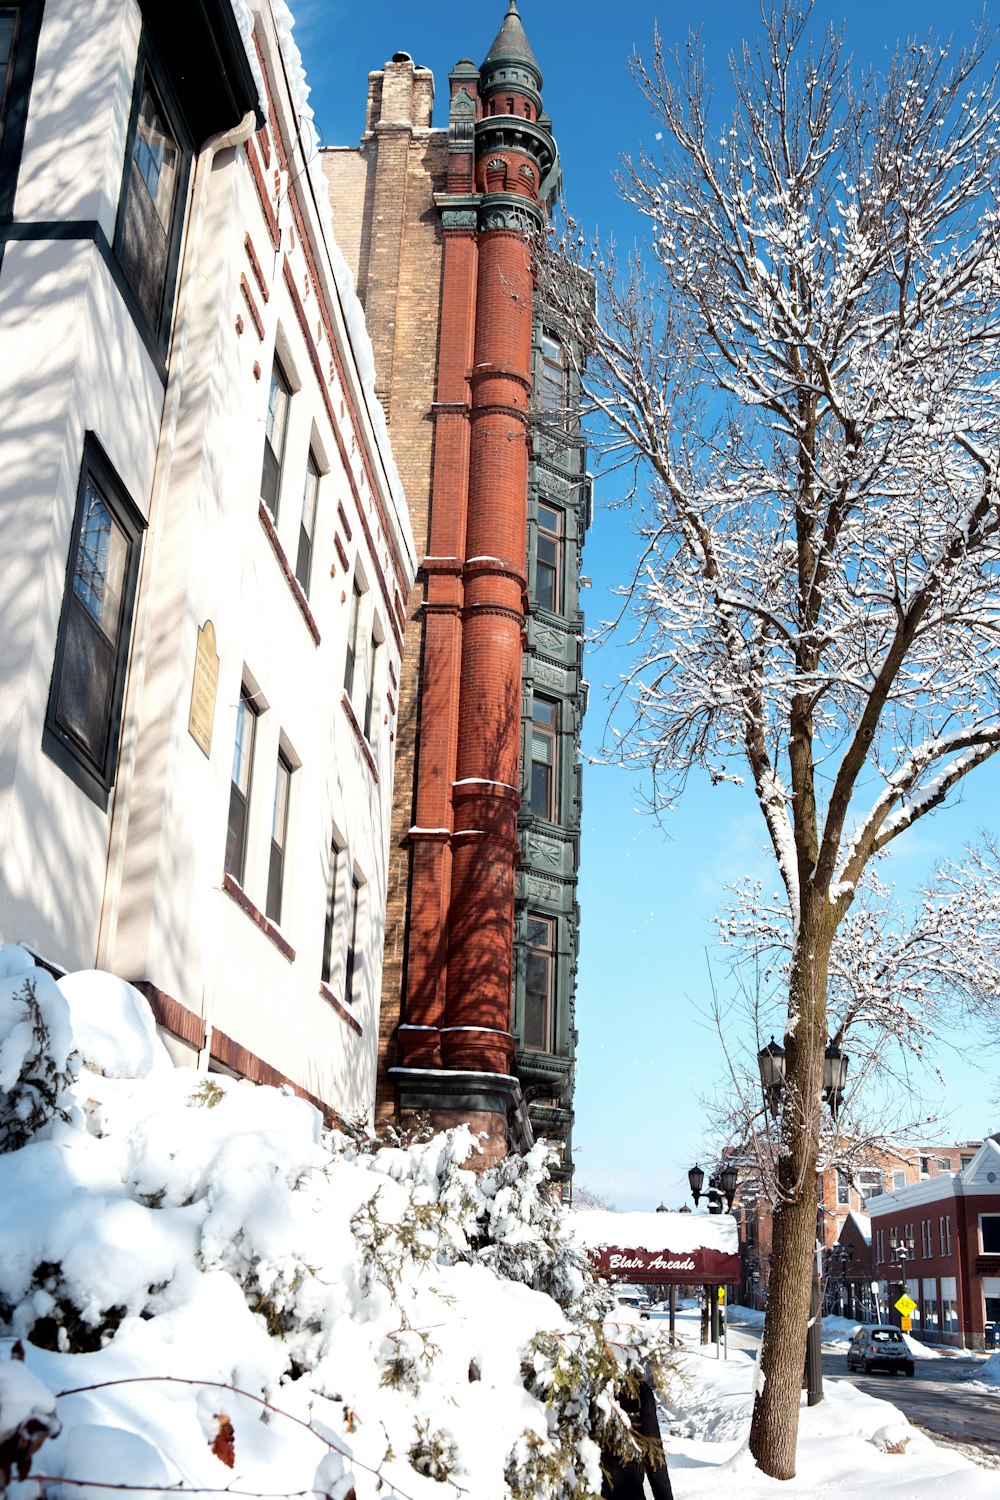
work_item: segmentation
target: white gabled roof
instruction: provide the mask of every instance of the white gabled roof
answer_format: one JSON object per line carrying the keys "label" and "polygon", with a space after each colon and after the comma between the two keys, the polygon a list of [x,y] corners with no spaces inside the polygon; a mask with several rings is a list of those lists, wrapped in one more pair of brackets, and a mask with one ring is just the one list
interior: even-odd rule
{"label": "white gabled roof", "polygon": [[960,1174],[963,1190],[967,1193],[972,1192],[981,1193],[1000,1192],[1000,1142],[992,1138],[987,1138],[971,1162]]}

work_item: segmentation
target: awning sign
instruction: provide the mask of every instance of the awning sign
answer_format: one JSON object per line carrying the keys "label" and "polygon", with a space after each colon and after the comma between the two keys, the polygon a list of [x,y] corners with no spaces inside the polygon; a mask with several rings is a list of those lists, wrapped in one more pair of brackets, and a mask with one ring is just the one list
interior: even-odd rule
{"label": "awning sign", "polygon": [[589,1253],[594,1270],[615,1280],[637,1283],[694,1283],[707,1284],[736,1283],[739,1279],[739,1256],[705,1246],[674,1253],[668,1249],[656,1251],[637,1247],[601,1246],[590,1248]]}

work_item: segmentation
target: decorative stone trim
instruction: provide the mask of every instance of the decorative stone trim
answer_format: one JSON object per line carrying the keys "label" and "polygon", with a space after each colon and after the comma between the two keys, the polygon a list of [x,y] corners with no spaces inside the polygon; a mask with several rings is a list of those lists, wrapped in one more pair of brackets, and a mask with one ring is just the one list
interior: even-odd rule
{"label": "decorative stone trim", "polygon": [[263,300],[265,304],[270,300],[270,292],[249,232],[245,234],[244,247]]}
{"label": "decorative stone trim", "polygon": [[264,325],[255,301],[248,281],[244,273],[240,274],[240,288],[251,319],[261,341],[264,339]]}
{"label": "decorative stone trim", "polygon": [[354,732],[363,755],[376,784],[380,781],[379,774],[374,756],[371,748],[356,717],[350,698],[345,690],[342,695],[342,705]]}
{"label": "decorative stone trim", "polygon": [[319,630],[304,593],[292,570],[275,528],[269,512],[264,502],[259,501],[259,519],[264,529],[295,602],[317,646],[320,644],[321,638]]}
{"label": "decorative stone trim", "polygon": [[242,888],[228,873],[223,873],[222,888],[290,963],[294,963],[296,956],[295,951],[277,928],[250,899]]}
{"label": "decorative stone trim", "polygon": [[338,999],[334,993],[322,980],[319,986],[319,994],[331,1007],[342,1020],[359,1036],[363,1036],[363,1029],[362,1025],[346,1005]]}

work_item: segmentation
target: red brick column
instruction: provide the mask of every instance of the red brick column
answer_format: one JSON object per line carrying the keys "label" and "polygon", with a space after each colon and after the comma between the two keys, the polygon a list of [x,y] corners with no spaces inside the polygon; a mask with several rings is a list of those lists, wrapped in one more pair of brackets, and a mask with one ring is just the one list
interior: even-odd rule
{"label": "red brick column", "polygon": [[399,1034],[402,1065],[410,1067],[441,1067],[439,1027],[443,1024],[446,999],[449,907],[452,878],[452,787],[456,774],[462,652],[463,561],[466,543],[466,501],[469,467],[469,374],[474,348],[478,247],[473,229],[445,233],[439,369],[435,414],[435,443],[429,552],[423,563],[427,582],[424,622],[420,732],[416,760],[415,822],[410,835],[413,850],[407,955],[406,1017]]}
{"label": "red brick column", "polygon": [[515,1045],[509,1031],[515,876],[525,576],[528,451],[527,410],[529,397],[533,287],[529,251],[522,235],[502,228],[480,235],[475,360],[473,371],[468,510],[464,575],[465,595],[454,812],[447,1001],[441,1051],[444,1067],[509,1073]]}

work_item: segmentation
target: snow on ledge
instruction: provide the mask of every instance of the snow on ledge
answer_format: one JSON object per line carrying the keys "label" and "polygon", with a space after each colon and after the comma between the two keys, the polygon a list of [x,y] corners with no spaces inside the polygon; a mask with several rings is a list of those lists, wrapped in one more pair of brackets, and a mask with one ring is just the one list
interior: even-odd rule
{"label": "snow on ledge", "polygon": [[577,1243],[588,1249],[610,1246],[659,1251],[685,1252],[703,1248],[734,1255],[738,1253],[738,1233],[736,1219],[731,1215],[710,1215],[705,1213],[653,1212],[616,1212],[605,1210],[586,1210],[570,1214],[566,1225]]}

